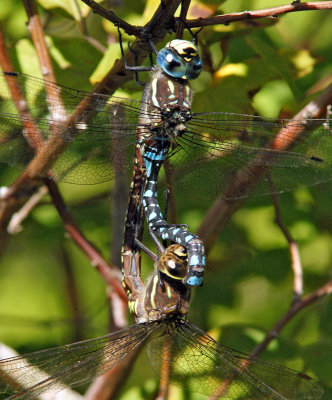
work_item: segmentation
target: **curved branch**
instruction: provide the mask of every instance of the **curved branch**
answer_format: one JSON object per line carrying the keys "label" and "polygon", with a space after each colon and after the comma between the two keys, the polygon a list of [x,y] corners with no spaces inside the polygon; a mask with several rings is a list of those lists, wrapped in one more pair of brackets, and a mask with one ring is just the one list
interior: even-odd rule
{"label": "curved branch", "polygon": [[93,12],[94,13],[99,15],[107,20],[111,22],[117,27],[118,27],[123,30],[129,35],[131,35],[140,36],[142,32],[142,27],[132,25],[123,20],[115,14],[112,10],[108,10],[103,7],[99,4],[97,3],[93,0],[80,0],[85,4],[90,7]]}
{"label": "curved branch", "polygon": [[187,20],[186,23],[190,28],[201,27],[213,25],[221,25],[219,24],[228,25],[234,22],[251,20],[265,18],[276,18],[281,15],[293,12],[303,11],[324,10],[332,9],[332,1],[322,1],[301,3],[300,1],[293,1],[292,3],[281,6],[266,9],[240,12],[220,15],[207,18],[200,18],[192,20]]}
{"label": "curved branch", "polygon": [[268,345],[280,332],[283,327],[298,313],[303,309],[317,301],[323,297],[332,294],[332,280],[321,287],[305,297],[298,301],[293,302],[288,310],[285,314],[274,326],[266,335],[265,339],[258,345],[255,348],[251,354],[252,357],[257,357],[266,349]]}

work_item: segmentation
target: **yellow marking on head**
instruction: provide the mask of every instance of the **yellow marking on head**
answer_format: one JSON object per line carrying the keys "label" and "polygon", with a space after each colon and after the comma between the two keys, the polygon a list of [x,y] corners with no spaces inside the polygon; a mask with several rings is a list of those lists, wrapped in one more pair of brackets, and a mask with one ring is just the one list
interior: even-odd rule
{"label": "yellow marking on head", "polygon": [[185,40],[179,39],[175,39],[168,43],[167,43],[166,47],[170,47],[175,49],[178,54],[182,56],[183,55],[187,56],[188,57],[183,57],[186,61],[190,61],[192,57],[195,57],[198,53],[197,47],[191,42]]}

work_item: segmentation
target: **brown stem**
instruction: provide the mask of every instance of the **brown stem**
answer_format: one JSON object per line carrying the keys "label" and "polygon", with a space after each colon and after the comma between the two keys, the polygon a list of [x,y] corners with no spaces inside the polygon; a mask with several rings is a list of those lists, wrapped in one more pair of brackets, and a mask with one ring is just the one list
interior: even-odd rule
{"label": "brown stem", "polygon": [[74,334],[73,341],[78,341],[83,340],[81,330],[83,323],[83,319],[80,307],[78,292],[78,288],[77,288],[71,262],[66,249],[64,245],[61,243],[60,251],[60,255],[62,260],[62,264],[64,268],[65,282],[65,286],[70,308],[72,316],[71,320],[72,320],[74,330]]}
{"label": "brown stem", "polygon": [[94,13],[99,15],[114,24],[114,26],[118,27],[123,30],[129,35],[131,35],[140,36],[142,32],[142,27],[136,26],[129,24],[117,16],[112,10],[108,10],[103,7],[99,4],[92,0],[80,0],[84,3],[90,7],[93,12]]}
{"label": "brown stem", "polygon": [[[323,286],[297,302],[293,302],[288,310],[285,314],[274,326],[267,334],[264,340],[258,345],[255,348],[250,355],[254,358],[257,358],[267,347],[270,342],[277,337],[283,327],[295,316],[300,311],[304,308],[312,304],[323,297],[332,293],[332,281],[330,281]],[[221,395],[225,395],[235,376],[231,375],[222,382],[220,386],[209,398],[209,400],[214,400],[218,399]],[[241,367],[244,368],[249,368],[251,363],[250,358],[244,361]]]}
{"label": "brown stem", "polygon": [[185,21],[187,15],[191,0],[182,0],[180,16],[179,21],[179,23],[176,30],[176,38],[182,38],[183,36],[183,30],[185,29],[185,25],[183,21]]}
{"label": "brown stem", "polygon": [[323,1],[307,2],[303,3],[294,1],[294,2],[282,6],[274,7],[266,9],[240,12],[221,15],[205,18],[200,18],[192,20],[187,20],[186,23],[190,28],[201,27],[212,25],[221,25],[219,24],[227,25],[234,22],[250,20],[264,18],[275,18],[281,15],[293,12],[304,11],[325,10],[332,9],[332,1]]}
{"label": "brown stem", "polygon": [[19,233],[22,229],[22,223],[24,219],[26,219],[31,212],[40,202],[43,197],[48,194],[48,190],[45,186],[41,186],[37,192],[33,194],[23,206],[20,210],[13,214],[7,229],[9,234],[13,235]]}
{"label": "brown stem", "polygon": [[265,339],[258,345],[255,348],[251,354],[252,357],[258,357],[267,347],[270,342],[277,337],[277,336],[286,324],[303,309],[314,303],[323,297],[328,295],[332,293],[332,280],[310,294],[304,297],[300,300],[296,302],[292,302],[291,306],[285,314],[274,326],[266,335]]}
{"label": "brown stem", "polygon": [[170,343],[166,341],[163,341],[162,354],[162,362],[160,368],[160,380],[159,384],[158,393],[156,397],[155,396],[155,400],[166,400],[168,399],[170,379],[171,370],[172,366],[170,361],[172,356],[171,347]]}
{"label": "brown stem", "polygon": [[[36,50],[42,73],[45,79],[50,80],[48,81],[56,82],[56,78],[54,72],[52,64],[51,59],[45,39],[45,37],[40,19],[36,5],[34,0],[22,0],[28,17],[28,22],[27,26],[30,32],[35,49]],[[55,110],[53,110],[55,102],[62,105],[62,100],[60,95],[58,91],[54,90],[48,90],[50,87],[46,87],[47,100],[51,114]],[[64,106],[60,108],[64,111]]]}
{"label": "brown stem", "polygon": [[30,32],[31,36],[41,67],[41,71],[45,79],[56,82],[52,64],[41,23],[40,18],[38,14],[37,8],[34,0],[22,0],[26,13],[28,17],[28,21],[27,26]]}
{"label": "brown stem", "polygon": [[280,228],[288,243],[291,257],[292,263],[291,262],[294,277],[293,282],[294,301],[298,301],[303,293],[303,277],[302,266],[298,248],[297,244],[291,234],[282,220],[280,205],[278,197],[274,190],[272,197],[274,205],[275,213],[275,222]]}
{"label": "brown stem", "polygon": [[[32,122],[33,120],[29,111],[26,100],[18,84],[15,80],[11,79],[7,79],[5,75],[6,81],[14,103],[16,107],[18,113],[21,117],[22,124],[24,128],[24,135],[28,142],[31,147],[36,151],[38,151],[42,144],[43,138],[36,124]],[[13,66],[12,64],[5,46],[5,40],[3,34],[2,29],[0,29],[0,65],[3,71],[13,71]]]}

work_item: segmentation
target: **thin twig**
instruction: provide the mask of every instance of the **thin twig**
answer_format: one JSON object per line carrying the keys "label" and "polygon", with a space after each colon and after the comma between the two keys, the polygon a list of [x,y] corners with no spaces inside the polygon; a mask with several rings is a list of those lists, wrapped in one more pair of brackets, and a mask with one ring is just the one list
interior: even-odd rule
{"label": "thin twig", "polygon": [[108,10],[103,7],[99,4],[92,0],[80,0],[84,3],[89,6],[94,13],[99,15],[114,24],[114,26],[118,27],[123,30],[129,35],[141,36],[142,32],[142,27],[132,25],[123,20],[115,14],[112,10]]}
{"label": "thin twig", "polygon": [[[43,136],[39,131],[38,126],[34,123],[28,108],[27,102],[18,84],[15,80],[10,79],[6,80],[11,96],[16,107],[18,114],[22,117],[21,121],[24,128],[24,136],[28,142],[31,147],[37,152],[41,148],[43,141]],[[3,70],[8,71],[13,71],[13,66],[9,57],[9,55],[5,46],[5,41],[2,30],[0,28],[0,65]]]}
{"label": "thin twig", "polygon": [[185,22],[186,18],[189,8],[191,0],[183,0],[181,6],[180,16],[179,19],[179,23],[176,30],[176,38],[182,38],[183,36],[183,31],[185,27],[184,20]]}
{"label": "thin twig", "polygon": [[[44,78],[52,82],[56,82],[56,78],[54,72],[52,64],[51,59],[45,39],[45,37],[40,19],[36,5],[34,0],[23,0],[23,4],[25,8],[28,18],[28,22],[27,26],[30,32],[40,65],[42,74],[43,74]],[[46,87],[47,102],[48,102],[50,112],[53,116],[59,113],[59,107],[54,111],[54,105],[56,101],[58,105],[62,104],[62,100],[60,95],[58,91],[54,90],[48,90],[50,87]],[[64,108],[62,105],[61,110],[65,113]],[[58,119],[60,117],[57,115]]]}
{"label": "thin twig", "polygon": [[31,212],[40,202],[43,197],[48,194],[48,190],[45,185],[38,189],[38,191],[32,195],[19,211],[13,214],[8,225],[8,233],[12,235],[21,232],[22,228],[22,223],[24,219],[26,219]]}
{"label": "thin twig", "polygon": [[303,309],[316,302],[322,298],[332,293],[332,280],[331,280],[315,291],[296,302],[292,302],[292,303],[289,309],[284,315],[274,326],[266,335],[265,339],[258,345],[254,349],[251,354],[252,357],[258,357],[267,347],[270,342],[277,337],[280,332],[284,327],[288,323]]}
{"label": "thin twig", "polygon": [[[284,326],[294,318],[301,310],[305,308],[324,297],[332,293],[332,281],[329,282],[297,302],[293,302],[288,310],[284,315],[274,326],[266,335],[263,341],[254,348],[250,355],[251,357],[256,358],[265,350],[270,342],[277,337],[280,332]],[[231,375],[223,381],[220,386],[209,398],[209,400],[214,400],[218,399],[221,395],[225,395],[227,392],[227,390],[232,383],[234,378],[239,375],[233,376]],[[251,360],[247,359],[240,368],[250,368]]]}
{"label": "thin twig", "polygon": [[83,317],[81,311],[77,286],[73,272],[73,269],[68,252],[63,243],[61,243],[60,246],[61,264],[64,268],[65,284],[65,293],[66,291],[72,317],[71,319],[73,328],[74,330],[73,341],[79,341],[84,339],[81,333],[81,328],[83,324]]}
{"label": "thin twig", "polygon": [[106,47],[97,40],[91,36],[89,35],[87,26],[85,18],[83,18],[81,10],[79,3],[79,0],[74,0],[74,3],[76,10],[80,17],[78,22],[77,20],[77,24],[80,31],[83,35],[84,37],[87,41],[89,43],[99,51],[103,54],[104,54],[107,49],[107,47]]}
{"label": "thin twig", "polygon": [[206,18],[200,18],[192,20],[187,20],[185,24],[191,28],[201,27],[213,25],[228,25],[233,22],[242,21],[265,18],[276,18],[281,15],[294,12],[305,11],[315,11],[332,9],[332,1],[323,1],[307,2],[303,3],[294,1],[294,2],[282,6],[274,7],[266,9],[240,12],[220,15]]}
{"label": "thin twig", "polygon": [[291,263],[294,278],[293,279],[293,283],[294,301],[298,301],[303,293],[303,274],[301,261],[299,252],[297,244],[295,240],[285,225],[282,220],[280,205],[278,197],[274,190],[272,196],[275,212],[275,222],[280,228],[288,243],[292,262]]}
{"label": "thin twig", "polygon": [[168,399],[170,379],[172,365],[171,360],[173,355],[172,354],[170,342],[166,341],[163,341],[162,354],[162,362],[160,366],[160,380],[159,384],[158,393],[154,400],[166,400]]}

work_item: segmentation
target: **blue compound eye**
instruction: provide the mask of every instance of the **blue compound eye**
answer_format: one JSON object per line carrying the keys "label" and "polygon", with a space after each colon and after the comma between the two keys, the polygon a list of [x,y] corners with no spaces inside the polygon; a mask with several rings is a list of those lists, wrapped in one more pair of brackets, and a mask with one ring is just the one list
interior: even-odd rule
{"label": "blue compound eye", "polygon": [[167,74],[175,78],[190,79],[196,79],[202,70],[202,62],[196,46],[192,43],[188,41],[176,39],[168,43],[157,55],[157,62],[165,72]]}
{"label": "blue compound eye", "polygon": [[187,79],[193,79],[197,78],[200,74],[202,70],[202,62],[199,56],[198,55],[197,59],[193,59],[190,63],[187,64],[186,69],[186,73]]}
{"label": "blue compound eye", "polygon": [[164,48],[158,52],[157,58],[157,62],[166,73],[171,76],[177,78],[183,77],[186,73],[186,63],[181,57],[174,49],[170,48]]}

